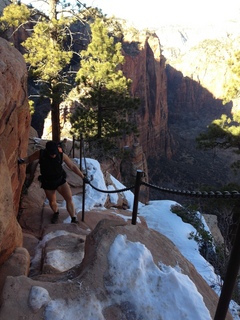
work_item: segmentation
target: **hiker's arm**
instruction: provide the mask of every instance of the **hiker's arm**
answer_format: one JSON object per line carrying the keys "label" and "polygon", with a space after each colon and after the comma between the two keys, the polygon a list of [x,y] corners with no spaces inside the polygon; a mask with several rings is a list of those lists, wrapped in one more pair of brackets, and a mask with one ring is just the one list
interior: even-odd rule
{"label": "hiker's arm", "polygon": [[34,161],[34,160],[38,160],[40,155],[40,151],[38,150],[36,151],[31,155],[30,156],[19,159],[18,162],[20,164],[28,164]]}
{"label": "hiker's arm", "polygon": [[79,169],[77,165],[74,164],[68,156],[64,153],[63,154],[63,160],[70,169],[79,176],[83,179],[84,179],[84,175],[80,169]]}

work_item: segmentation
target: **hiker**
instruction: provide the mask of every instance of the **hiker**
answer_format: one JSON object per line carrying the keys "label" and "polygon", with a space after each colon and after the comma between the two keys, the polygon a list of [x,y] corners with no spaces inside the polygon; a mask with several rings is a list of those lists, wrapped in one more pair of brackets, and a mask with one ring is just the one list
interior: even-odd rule
{"label": "hiker", "polygon": [[54,141],[47,141],[45,149],[38,150],[28,157],[18,159],[18,164],[27,164],[39,159],[41,177],[40,175],[39,180],[41,182],[41,186],[44,190],[50,206],[54,213],[51,220],[52,223],[57,223],[59,216],[59,212],[57,203],[56,198],[56,190],[60,193],[66,202],[66,207],[69,214],[71,218],[71,223],[78,223],[77,218],[75,214],[75,209],[74,204],[72,200],[72,193],[69,185],[66,181],[66,173],[62,167],[63,160],[69,168],[76,174],[82,178],[85,183],[89,183],[89,181],[84,175],[81,171],[71,160],[58,146]]}

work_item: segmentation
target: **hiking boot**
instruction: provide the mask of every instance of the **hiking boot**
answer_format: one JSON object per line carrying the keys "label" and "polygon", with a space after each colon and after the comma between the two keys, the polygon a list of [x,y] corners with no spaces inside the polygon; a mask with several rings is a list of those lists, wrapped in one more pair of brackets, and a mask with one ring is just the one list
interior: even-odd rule
{"label": "hiking boot", "polygon": [[76,217],[75,216],[71,218],[71,223],[79,224],[78,223],[78,221]]}
{"label": "hiking boot", "polygon": [[57,223],[59,216],[59,212],[55,212],[52,217],[51,222],[53,224]]}

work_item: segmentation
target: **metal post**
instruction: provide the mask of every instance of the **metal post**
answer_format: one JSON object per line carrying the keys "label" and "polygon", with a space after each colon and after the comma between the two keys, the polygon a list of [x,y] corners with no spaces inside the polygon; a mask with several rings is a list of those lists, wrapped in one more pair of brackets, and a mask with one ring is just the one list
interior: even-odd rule
{"label": "metal post", "polygon": [[223,285],[215,315],[214,320],[224,320],[226,317],[228,310],[229,305],[236,280],[238,275],[240,263],[240,256],[239,252],[240,244],[240,224],[238,224],[237,232],[231,253],[228,265],[226,274]]}
{"label": "metal post", "polygon": [[83,182],[83,186],[82,201],[82,222],[84,222],[85,208],[85,189],[86,185],[84,181]]}
{"label": "metal post", "polygon": [[83,142],[83,138],[81,133],[80,138],[80,169],[82,172],[82,156]]}
{"label": "metal post", "polygon": [[136,225],[137,216],[138,206],[139,193],[141,184],[141,179],[143,175],[143,172],[141,170],[137,170],[136,180],[135,185],[134,200],[132,216],[132,224],[135,225]]}
{"label": "metal post", "polygon": [[73,143],[72,147],[73,151],[73,158],[75,158],[75,136],[73,136]]}

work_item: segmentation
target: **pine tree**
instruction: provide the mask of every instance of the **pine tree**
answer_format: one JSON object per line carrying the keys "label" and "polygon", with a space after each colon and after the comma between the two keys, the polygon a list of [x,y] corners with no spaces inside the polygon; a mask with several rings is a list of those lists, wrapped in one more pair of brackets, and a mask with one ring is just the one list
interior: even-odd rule
{"label": "pine tree", "polygon": [[28,7],[25,5],[17,4],[13,3],[3,9],[3,14],[0,18],[1,27],[1,31],[2,31],[9,26],[16,28],[20,26],[28,21],[30,17],[31,13]]}
{"label": "pine tree", "polygon": [[87,14],[84,13],[78,14],[81,7],[81,2],[77,0],[77,15],[72,13],[66,17],[59,13],[59,5],[65,12],[67,4],[63,1],[57,0],[48,0],[45,2],[49,5],[48,15],[33,8],[20,3],[10,5],[4,9],[0,22],[2,23],[2,30],[12,27],[16,29],[24,25],[30,21],[34,23],[32,34],[22,45],[27,51],[24,57],[29,67],[29,74],[36,84],[41,96],[49,99],[51,107],[52,131],[52,138],[55,142],[60,140],[60,132],[59,109],[60,103],[64,101],[68,92],[72,89],[71,85],[74,81],[70,63],[73,53],[70,45],[67,45],[67,40],[72,38],[72,34],[69,26],[77,19],[83,21],[91,15],[91,10],[86,10]]}
{"label": "pine tree", "polygon": [[71,118],[72,130],[75,134],[84,133],[85,138],[89,140],[108,141],[108,142],[114,138],[124,136],[136,131],[132,115],[139,105],[139,100],[130,96],[130,90],[131,80],[126,78],[120,68],[124,61],[124,57],[121,52],[121,42],[115,43],[114,37],[108,35],[108,31],[102,20],[96,19],[91,26],[91,40],[86,51],[81,51],[81,67],[78,72],[76,78],[79,82],[79,86],[81,106],[76,111]]}
{"label": "pine tree", "polygon": [[26,61],[31,67],[31,74],[36,80],[37,78],[40,85],[40,91],[41,95],[49,98],[51,107],[52,133],[52,139],[55,141],[60,141],[60,131],[59,108],[60,104],[64,99],[71,88],[68,83],[69,79],[67,72],[67,67],[70,63],[73,53],[71,50],[64,50],[64,42],[66,37],[65,28],[70,22],[63,18],[58,20],[54,18],[50,22],[43,20],[35,25],[33,34],[22,45],[27,49],[27,53],[24,56]]}

